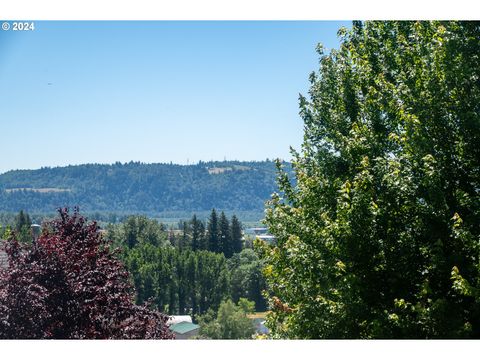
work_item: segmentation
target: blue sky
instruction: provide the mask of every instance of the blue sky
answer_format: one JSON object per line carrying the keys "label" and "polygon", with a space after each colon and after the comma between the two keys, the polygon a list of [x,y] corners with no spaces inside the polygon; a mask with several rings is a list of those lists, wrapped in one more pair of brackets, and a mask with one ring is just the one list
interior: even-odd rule
{"label": "blue sky", "polygon": [[269,158],[290,159],[289,146],[299,149],[302,138],[302,122],[298,115],[298,94],[308,92],[308,74],[318,68],[318,57],[315,51],[316,44],[320,42],[328,48],[338,48],[337,30],[342,26],[350,26],[350,22],[321,21],[309,22],[248,21],[244,22],[186,22],[84,21],[80,22],[43,21],[35,23],[35,30],[31,32],[0,31],[0,173],[13,169],[32,169],[44,166],[61,166],[71,164],[140,161],[150,163],[154,162],[195,163],[200,160],[262,160]]}

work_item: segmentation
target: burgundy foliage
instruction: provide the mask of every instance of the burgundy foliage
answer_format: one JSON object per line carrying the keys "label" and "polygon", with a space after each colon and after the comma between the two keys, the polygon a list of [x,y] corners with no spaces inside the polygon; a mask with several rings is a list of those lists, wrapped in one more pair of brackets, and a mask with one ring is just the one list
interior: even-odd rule
{"label": "burgundy foliage", "polygon": [[67,209],[60,209],[59,218],[45,224],[42,235],[31,245],[21,245],[13,238],[6,242],[5,247],[9,261],[8,268],[0,270],[0,338],[9,339],[169,339],[174,337],[166,325],[168,317],[145,306],[134,305],[134,291],[125,268],[110,248],[110,244],[99,232],[96,222],[87,223],[85,218],[80,216],[77,209],[70,216]]}

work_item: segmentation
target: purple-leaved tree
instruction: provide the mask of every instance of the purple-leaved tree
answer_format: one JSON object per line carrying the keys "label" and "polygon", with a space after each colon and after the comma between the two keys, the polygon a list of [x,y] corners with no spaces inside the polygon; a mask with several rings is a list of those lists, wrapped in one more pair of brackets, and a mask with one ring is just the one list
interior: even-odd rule
{"label": "purple-leaved tree", "polygon": [[110,247],[109,241],[103,238],[96,223],[87,221],[79,213],[77,208],[71,216],[66,209],[59,209],[59,218],[45,224],[42,234],[37,241],[29,245],[21,245],[13,236],[4,244],[8,259],[8,267],[0,270],[0,338],[7,339],[170,339],[174,337],[166,325],[168,317],[145,306],[139,306],[134,304],[134,290],[127,272]]}

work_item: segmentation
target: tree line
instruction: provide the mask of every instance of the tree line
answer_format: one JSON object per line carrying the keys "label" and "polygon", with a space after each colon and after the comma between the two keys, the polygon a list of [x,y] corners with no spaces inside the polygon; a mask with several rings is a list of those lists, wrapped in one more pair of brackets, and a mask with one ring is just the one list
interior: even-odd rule
{"label": "tree line", "polygon": [[[151,314],[189,314],[206,325],[218,313],[220,320],[227,317],[229,325],[221,321],[223,331],[211,333],[212,327],[207,325],[202,337],[229,337],[236,336],[249,337],[253,333],[251,320],[247,319],[245,306],[234,309],[228,306],[233,302],[244,305],[248,304],[248,312],[266,310],[266,303],[262,294],[265,289],[265,282],[261,273],[262,263],[252,249],[241,249],[241,223],[234,215],[229,221],[223,212],[217,218],[217,211],[213,209],[206,225],[194,215],[178,233],[175,238],[163,223],[143,216],[130,216],[121,224],[110,224],[103,230],[95,222],[89,223],[76,210],[71,217],[67,210],[60,210],[60,218],[44,223],[42,233],[38,241],[33,241],[30,231],[22,242],[18,242],[22,229],[30,230],[30,216],[22,210],[15,218],[15,222],[1,236],[6,239],[7,251],[10,257],[17,259],[21,253],[25,255],[20,262],[14,260],[7,271],[0,274],[6,286],[0,294],[0,302],[6,306],[0,316],[11,316],[13,320],[12,327],[0,328],[0,337],[14,337],[16,333],[27,338],[110,337],[138,337],[138,333],[132,334],[120,333],[125,330],[119,326],[115,335],[106,328],[96,331],[78,327],[67,322],[54,331],[55,322],[66,316],[61,309],[50,308],[49,303],[61,304],[74,296],[70,293],[80,288],[97,292],[103,300],[102,291],[96,285],[108,280],[109,276],[122,276],[121,281],[114,283],[122,288],[116,296],[115,291],[108,295],[108,302],[115,303],[115,297],[120,294],[126,302],[133,300],[146,322]],[[25,301],[26,314],[36,306],[42,309],[41,322],[37,324],[28,322],[28,329],[20,330],[21,323],[26,321],[18,311],[18,302],[14,299],[24,293],[23,285],[41,286],[43,296],[37,299],[32,292]],[[218,228],[217,239],[225,239],[224,234],[231,235],[237,233],[240,244],[228,258],[222,250],[229,248],[224,241],[210,242],[212,230]],[[91,309],[101,321],[104,304],[98,297],[99,306]],[[77,308],[67,311],[85,311],[80,309],[83,305],[79,299],[71,299]],[[104,267],[103,257],[111,259],[112,268]],[[145,337],[156,336],[169,337],[164,332],[159,335],[145,334]],[[79,269],[76,262],[87,264],[84,269]],[[18,269],[13,273],[17,278],[8,275],[13,268]],[[152,307],[161,313],[148,313]],[[215,248],[208,244],[224,244]],[[91,263],[92,256],[100,262]],[[88,269],[93,266],[94,273],[88,273]],[[77,268],[75,276],[68,273]],[[55,321],[48,320],[49,315],[55,317]],[[194,246],[196,235],[199,246]],[[62,295],[59,289],[65,289],[66,293]],[[90,283],[96,286],[90,290]],[[159,328],[153,331],[166,331]],[[231,240],[236,236],[227,236]],[[125,277],[129,273],[129,282]],[[129,272],[122,272],[122,267]]]}
{"label": "tree line", "polygon": [[[217,309],[221,301],[229,299],[236,301],[243,298],[253,301],[257,310],[262,311],[266,309],[266,302],[261,293],[265,290],[265,283],[261,271],[261,261],[252,249],[244,249],[242,241],[242,224],[235,215],[228,219],[223,211],[218,215],[217,209],[212,209],[211,214],[205,223],[194,214],[189,221],[179,221],[179,229],[174,230],[155,220],[141,215],[128,216],[121,224],[109,224],[101,231],[106,238],[112,241],[113,246],[122,250],[119,255],[129,271],[136,289],[136,302],[140,304],[153,299],[154,304],[167,313],[192,314],[201,314],[210,309]],[[30,215],[22,210],[14,218],[10,225],[1,228],[0,238],[7,238],[14,232],[17,240],[24,244],[32,244],[32,239]]]}
{"label": "tree line", "polygon": [[130,216],[122,224],[111,224],[107,226],[106,237],[112,240],[116,246],[122,248],[121,257],[131,274],[137,294],[138,304],[150,300],[164,312],[172,314],[201,314],[210,309],[216,310],[223,300],[231,299],[237,302],[241,297],[253,301],[257,310],[262,311],[266,309],[266,302],[261,293],[265,290],[265,282],[261,272],[262,264],[253,249],[242,249],[242,224],[234,214],[229,221],[223,212],[218,216],[217,211],[213,208],[206,225],[194,215],[189,221],[181,221],[182,228],[176,234],[157,221],[143,216]]}
{"label": "tree line", "polygon": [[192,212],[207,211],[215,207],[231,211],[242,211],[255,212],[259,219],[263,213],[264,202],[275,189],[275,164],[271,161],[248,162],[232,161],[223,162],[203,162],[193,165],[157,164],[148,164],[136,162],[110,164],[112,165],[91,164],[51,168],[47,167],[36,170],[15,170],[0,175],[0,211],[16,212],[20,209],[25,209],[31,213],[48,213],[57,208],[67,206],[79,206],[82,212],[92,212],[143,213]]}
{"label": "tree line", "polygon": [[178,226],[179,229],[169,229],[163,224],[153,219],[140,215],[130,216],[124,219],[122,223],[117,225],[111,224],[107,224],[108,235],[117,245],[131,249],[138,244],[147,243],[158,246],[165,246],[169,244],[181,250],[204,250],[216,253],[222,253],[229,259],[233,254],[241,251],[243,246],[242,239],[242,224],[234,213],[229,221],[223,210],[218,216],[217,210],[213,208],[206,223],[198,218],[195,213],[189,221],[180,220]]}
{"label": "tree line", "polygon": [[31,242],[32,238],[31,229],[32,221],[28,213],[21,210],[18,214],[9,216],[3,216],[0,220],[0,239],[8,238],[12,231],[16,232],[16,237],[19,241],[23,243],[27,243]]}
{"label": "tree line", "polygon": [[180,249],[205,250],[216,253],[223,253],[225,257],[230,258],[233,254],[241,251],[242,247],[242,225],[235,214],[229,221],[223,210],[218,217],[217,210],[212,209],[210,216],[206,225],[194,214],[190,221],[180,221],[179,226],[181,233],[176,235],[171,231],[169,235],[170,242]]}

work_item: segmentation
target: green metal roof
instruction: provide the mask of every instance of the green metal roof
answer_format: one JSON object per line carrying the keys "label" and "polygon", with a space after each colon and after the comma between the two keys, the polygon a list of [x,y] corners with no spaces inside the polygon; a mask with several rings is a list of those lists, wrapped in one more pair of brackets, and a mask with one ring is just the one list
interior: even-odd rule
{"label": "green metal roof", "polygon": [[184,321],[170,326],[170,330],[179,334],[184,334],[191,331],[195,330],[199,328],[199,325]]}

